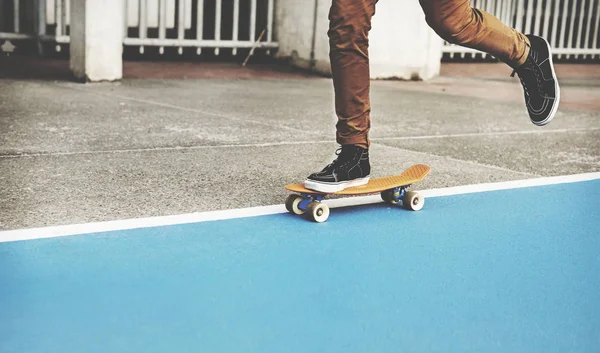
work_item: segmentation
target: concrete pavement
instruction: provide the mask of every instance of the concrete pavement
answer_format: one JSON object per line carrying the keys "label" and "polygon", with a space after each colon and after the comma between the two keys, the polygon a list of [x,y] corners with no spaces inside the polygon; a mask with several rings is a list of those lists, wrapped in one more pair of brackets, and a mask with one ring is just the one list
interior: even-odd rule
{"label": "concrete pavement", "polygon": [[[62,62],[50,61],[39,65],[49,65],[54,71],[38,69],[40,75],[5,65],[0,70],[0,189],[0,230],[166,215],[284,203],[286,195],[283,184],[301,181],[308,173],[321,168],[333,159],[335,150],[332,84],[330,79],[311,76],[304,73],[258,65],[245,69],[223,64],[129,63],[122,82],[85,85],[69,82]],[[398,173],[414,162],[432,165],[432,173],[418,188],[428,188],[600,171],[600,79],[593,74],[564,76],[563,103],[554,121],[546,127],[538,128],[529,122],[522,100],[522,92],[517,79],[475,74],[493,72],[484,65],[471,67],[473,74],[465,76],[448,69],[443,77],[427,82],[374,81],[372,89],[373,121],[372,167],[374,177]],[[598,72],[598,65],[586,65],[590,73]]]}

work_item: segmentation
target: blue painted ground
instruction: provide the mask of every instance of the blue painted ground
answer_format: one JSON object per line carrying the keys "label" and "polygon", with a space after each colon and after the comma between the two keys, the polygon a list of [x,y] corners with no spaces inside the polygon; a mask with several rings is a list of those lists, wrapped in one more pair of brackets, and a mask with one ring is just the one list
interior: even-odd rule
{"label": "blue painted ground", "polygon": [[423,211],[411,212],[382,205],[335,209],[326,224],[316,224],[288,214],[0,244],[0,352],[58,352],[274,352],[505,352],[600,352],[600,180],[588,182],[428,199]]}

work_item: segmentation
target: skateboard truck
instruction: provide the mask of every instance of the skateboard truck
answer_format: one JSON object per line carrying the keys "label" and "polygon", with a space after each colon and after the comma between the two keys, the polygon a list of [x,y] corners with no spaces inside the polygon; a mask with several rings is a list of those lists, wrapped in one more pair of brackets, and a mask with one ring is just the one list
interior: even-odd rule
{"label": "skateboard truck", "polygon": [[407,185],[405,186],[397,187],[393,189],[386,190],[381,192],[381,196],[384,201],[392,204],[396,204],[402,200],[402,199],[405,195],[407,191],[407,189],[412,185]]}

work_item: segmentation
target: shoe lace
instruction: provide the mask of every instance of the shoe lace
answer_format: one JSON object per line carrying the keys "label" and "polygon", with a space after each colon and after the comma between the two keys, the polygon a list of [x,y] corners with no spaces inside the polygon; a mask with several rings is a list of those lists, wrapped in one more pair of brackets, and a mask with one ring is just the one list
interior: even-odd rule
{"label": "shoe lace", "polygon": [[328,165],[328,167],[340,167],[350,162],[348,160],[343,154],[343,150],[341,146],[340,145],[335,152],[335,154],[337,157],[333,162]]}
{"label": "shoe lace", "polygon": [[514,77],[515,73],[519,74],[519,78],[522,85],[527,96],[530,97],[529,91],[529,87],[528,82],[524,79],[528,75],[527,71],[532,71],[535,78],[536,84],[535,90],[536,89],[538,94],[543,97],[545,96],[542,77],[541,73],[541,69],[532,59],[530,62],[529,58],[524,65],[521,67],[513,70],[510,77]]}

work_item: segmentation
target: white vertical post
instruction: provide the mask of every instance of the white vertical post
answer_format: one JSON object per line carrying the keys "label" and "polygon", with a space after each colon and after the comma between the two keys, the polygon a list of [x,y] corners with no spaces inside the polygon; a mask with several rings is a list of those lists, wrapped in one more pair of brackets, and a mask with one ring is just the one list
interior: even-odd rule
{"label": "white vertical post", "polygon": [[[575,48],[579,48],[582,38],[582,32],[585,14],[585,6],[586,0],[582,0],[581,8],[580,11],[578,28],[576,40],[573,47]],[[575,55],[576,59],[579,55]]]}
{"label": "white vertical post", "polygon": [[[204,21],[203,23],[204,11],[204,0],[198,0],[197,7],[197,14],[196,35],[196,39],[200,42],[203,38],[203,27]],[[197,54],[200,55],[201,53],[201,48],[197,48]]]}
{"label": "white vertical post", "polygon": [[596,13],[596,18],[594,28],[594,36],[592,41],[593,45],[592,48],[597,48],[598,39],[598,35],[600,31],[599,27],[600,23],[600,1],[598,1],[598,3]]}
{"label": "white vertical post", "polygon": [[267,27],[267,40],[268,42],[272,42],[273,38],[273,21],[274,14],[273,16],[274,8],[274,0],[268,0],[268,16],[267,22],[268,20]]}
{"label": "white vertical post", "polygon": [[524,33],[528,33],[531,32],[532,23],[533,9],[533,1],[531,0],[529,0],[527,6],[526,23],[525,21]]}
{"label": "white vertical post", "polygon": [[71,27],[70,40],[70,67],[76,79],[89,82],[100,81],[110,81],[122,79],[122,53],[124,32],[125,11],[122,0],[71,0],[71,14],[70,23]]}
{"label": "white vertical post", "polygon": [[540,32],[541,22],[541,18],[543,13],[542,10],[542,1],[538,0],[536,8],[535,13],[532,13],[532,16],[535,16],[535,21],[533,33],[537,35],[542,35]]}
{"label": "white vertical post", "polygon": [[503,20],[502,15],[502,1],[500,0],[496,1],[494,1],[494,13],[497,17],[501,19],[501,21]]}
{"label": "white vertical post", "polygon": [[[593,14],[593,10],[594,0],[589,0],[589,6],[587,14],[588,18],[586,25],[586,30],[585,41],[583,47],[584,48],[591,48],[589,43],[590,36],[592,29],[591,25],[591,21]],[[600,13],[597,13],[597,16],[600,15]],[[598,31],[597,27],[595,31]],[[585,58],[588,55],[584,55]]]}
{"label": "white vertical post", "polygon": [[167,10],[166,1],[168,0],[159,0],[159,35],[159,39],[165,39],[166,37],[166,16]]}
{"label": "white vertical post", "polygon": [[[185,36],[185,1],[183,0],[178,0],[178,19],[177,24],[178,34],[178,38],[179,40],[183,40]],[[180,55],[184,53],[182,47],[178,47],[178,52]]]}
{"label": "white vertical post", "polygon": [[[476,4],[476,8],[482,9],[483,10],[489,13],[488,7],[487,6],[488,0],[478,0],[480,1]],[[466,53],[466,56],[473,58],[476,58],[478,54],[478,52],[468,52],[470,53]],[[485,58],[485,54],[482,54],[482,58]]]}
{"label": "white vertical post", "polygon": [[504,23],[511,27],[514,27],[514,24],[512,20],[512,16],[511,10],[510,12],[512,0],[508,0],[504,1],[500,0],[499,2],[500,2],[502,6],[503,20]]}
{"label": "white vertical post", "polygon": [[[497,9],[496,4],[496,0],[487,0],[487,12],[494,15],[498,17],[500,14],[499,10],[498,12]],[[486,57],[491,56],[487,53],[484,53],[482,54],[483,58],[488,58]]]}
{"label": "white vertical post", "polygon": [[67,35],[67,26],[70,26],[70,20],[69,15],[71,10],[70,9],[70,0],[62,0],[63,2],[62,20],[63,24],[63,31],[64,35]]}
{"label": "white vertical post", "polygon": [[[222,0],[216,0],[215,21],[215,41],[220,41],[221,39],[221,20],[222,4]],[[219,55],[219,48],[217,47],[214,52],[215,52],[215,55]]]}
{"label": "white vertical post", "polygon": [[[581,48],[580,44],[582,40],[583,35],[582,34],[583,27],[585,15],[585,8],[586,0],[582,0],[580,11],[578,28],[576,40],[574,44],[574,48]],[[576,59],[579,55],[575,55]]]}
{"label": "white vertical post", "polygon": [[63,0],[55,0],[55,19],[56,27],[55,34],[57,37],[63,35],[63,15],[62,17],[63,9]]}
{"label": "white vertical post", "polygon": [[551,39],[551,45],[554,47],[558,46],[557,37],[558,29],[558,25],[559,9],[560,1],[558,0],[554,0],[555,2],[554,10],[553,15],[553,21]]}
{"label": "white vertical post", "polygon": [[[139,0],[139,22],[138,20],[139,28],[139,38],[143,39],[147,38],[147,18],[148,14],[147,7],[147,1],[149,0]],[[144,46],[140,46],[139,50],[141,55],[144,53]]]}
{"label": "white vertical post", "polygon": [[139,33],[139,37],[143,39],[147,38],[147,1],[149,0],[139,0]]}
{"label": "white vertical post", "polygon": [[14,31],[15,33],[19,33],[20,31],[20,1],[18,0],[13,0],[14,10]]}
{"label": "white vertical post", "polygon": [[523,14],[524,0],[518,0],[517,3],[516,20],[515,29],[520,32],[525,32],[523,26]]}
{"label": "white vertical post", "polygon": [[257,1],[255,0],[251,0],[251,4],[250,23],[250,41],[253,42],[256,40],[256,14],[257,8],[256,10],[257,5]]}
{"label": "white vertical post", "polygon": [[510,23],[511,27],[515,27],[516,20],[514,12],[515,12],[514,7],[515,0],[508,0],[508,7],[507,12],[510,19]]}
{"label": "white vertical post", "polygon": [[[46,0],[33,0],[34,9],[33,18],[34,32],[37,37],[36,43],[38,52],[40,56],[44,54],[44,48],[41,41],[40,36],[44,35],[46,31]],[[0,17],[1,19],[1,12]]]}
{"label": "white vertical post", "polygon": [[[477,7],[478,8],[483,10],[489,13],[489,11],[487,7],[488,0],[479,0],[478,4],[476,5]],[[468,52],[470,53],[466,53],[466,56],[473,58],[476,58],[478,54],[478,52]],[[484,58],[486,54],[482,54],[482,58]]]}
{"label": "white vertical post", "polygon": [[[568,0],[564,0],[563,6],[562,17],[561,25],[561,29],[559,37],[559,48],[564,48],[564,41],[565,35],[567,31],[566,26],[566,20],[568,12],[568,6],[569,2]],[[563,55],[559,55],[560,58]]]}
{"label": "white vertical post", "polygon": [[543,27],[542,34],[543,37],[548,38],[549,32],[549,25],[550,21],[549,21],[551,14],[551,0],[547,0],[547,1],[544,7],[544,23]]}
{"label": "white vertical post", "polygon": [[36,3],[36,10],[35,8],[36,14],[36,33],[38,36],[45,35],[46,33],[46,0],[37,0]]}
{"label": "white vertical post", "polygon": [[[168,0],[159,0],[159,39],[165,39],[166,37],[166,18],[167,10],[166,1]],[[159,48],[159,53],[162,54],[164,53],[164,47],[162,46],[160,47]]]}
{"label": "white vertical post", "polygon": [[506,15],[506,8],[508,4],[509,1],[505,1],[499,0],[497,3],[496,11],[498,16],[501,21],[502,22],[510,26],[508,19]]}
{"label": "white vertical post", "polygon": [[[578,0],[572,0],[572,4],[571,19],[570,28],[569,26],[568,42],[567,46],[569,49],[573,48],[573,44],[574,28],[575,23],[574,19],[576,11],[577,1]],[[569,56],[571,55],[567,54],[567,58],[571,57]]]}
{"label": "white vertical post", "polygon": [[[233,30],[232,39],[235,43],[238,39],[239,25],[239,0],[234,0],[234,4],[233,23]],[[233,52],[232,50],[233,55],[237,55],[237,48],[233,48]]]}

